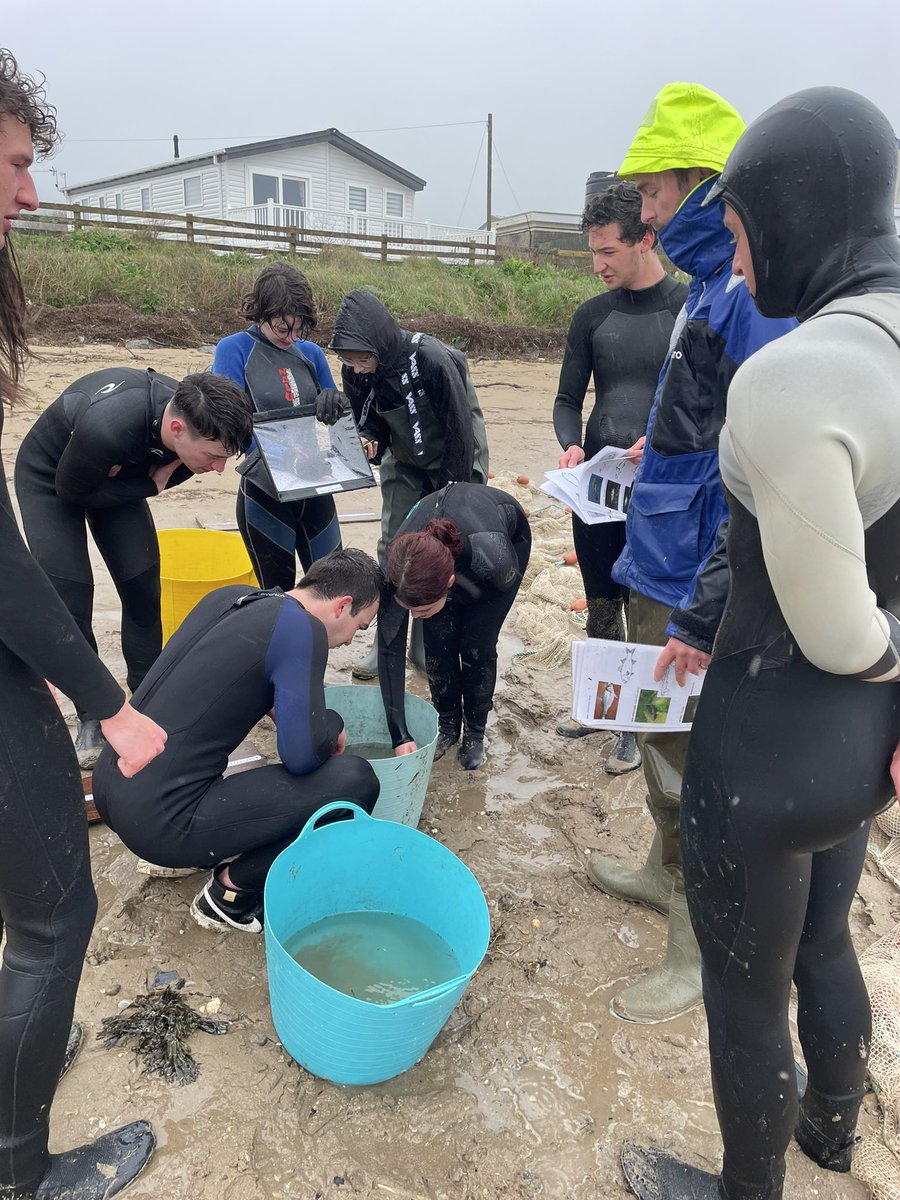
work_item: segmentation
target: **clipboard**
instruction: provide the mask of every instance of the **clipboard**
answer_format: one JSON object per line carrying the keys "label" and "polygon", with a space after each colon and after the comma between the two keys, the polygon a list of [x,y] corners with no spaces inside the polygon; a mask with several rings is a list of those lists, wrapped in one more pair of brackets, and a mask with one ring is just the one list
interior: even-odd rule
{"label": "clipboard", "polygon": [[352,412],[348,410],[334,425],[328,426],[316,420],[314,402],[309,404],[286,407],[255,414],[253,420],[256,448],[274,493],[281,502],[376,486],[376,481],[364,451]]}

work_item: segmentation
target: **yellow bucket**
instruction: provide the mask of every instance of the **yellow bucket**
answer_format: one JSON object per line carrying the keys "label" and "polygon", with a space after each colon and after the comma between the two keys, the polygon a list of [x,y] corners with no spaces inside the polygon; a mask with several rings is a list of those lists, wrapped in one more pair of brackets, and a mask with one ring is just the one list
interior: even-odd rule
{"label": "yellow bucket", "polygon": [[208,593],[218,588],[233,584],[256,584],[253,568],[241,537],[238,533],[201,529],[171,529],[158,531],[160,555],[161,607],[163,642],[167,641],[193,607]]}

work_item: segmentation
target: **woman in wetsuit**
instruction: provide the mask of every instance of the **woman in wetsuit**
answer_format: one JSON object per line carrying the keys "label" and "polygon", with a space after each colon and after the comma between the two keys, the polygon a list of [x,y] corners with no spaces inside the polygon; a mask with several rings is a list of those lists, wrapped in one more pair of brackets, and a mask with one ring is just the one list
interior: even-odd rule
{"label": "woman in wetsuit", "polygon": [[[105,1134],[95,1142],[58,1155],[47,1153],[49,1113],[66,1055],[77,988],[96,911],[82,789],[73,745],[45,678],[51,681],[101,722],[103,733],[118,754],[122,772],[131,776],[162,750],[166,733],[124,701],[122,690],[90,648],[55,590],[26,548],[13,515],[4,474],[0,471],[0,825],[0,931],[7,935],[0,975],[0,1197],[48,1200],[105,1200],[127,1186],[146,1164],[156,1143],[150,1126],[141,1120]],[[0,399],[13,404],[27,355],[24,294],[6,238],[21,209],[36,210],[39,201],[28,169],[34,151],[49,153],[56,138],[55,114],[46,107],[40,87],[19,71],[11,54],[0,49]]]}
{"label": "woman in wetsuit", "polygon": [[[250,394],[256,413],[315,402],[317,419],[334,425],[343,411],[343,396],[336,390],[323,350],[307,339],[318,319],[309,281],[297,268],[287,263],[273,263],[262,270],[242,303],[243,314],[254,323],[249,329],[222,339],[216,349],[211,369],[232,379]],[[300,500],[280,501],[274,493],[257,449],[253,449],[239,469],[242,476],[237,499],[237,522],[261,587],[291,590],[297,578],[296,556],[305,572],[314,561],[341,546],[341,532],[332,495],[311,496]]]}
{"label": "woman in wetsuit", "polygon": [[417,749],[406,727],[404,705],[404,656],[408,615],[423,619],[427,671],[433,704],[438,712],[440,730],[434,758],[439,758],[464,735],[457,758],[465,770],[474,770],[482,763],[484,731],[495,688],[499,632],[519,589],[530,554],[531,534],[523,507],[507,493],[479,484],[453,483],[420,501],[402,524],[387,553],[387,577],[393,594],[378,620],[378,671],[394,752],[401,755]]}
{"label": "woman in wetsuit", "polygon": [[[728,546],[731,589],[694,724],[684,777],[682,831],[685,883],[694,928],[701,950],[714,1093],[724,1147],[722,1175],[715,1177],[661,1152],[629,1144],[622,1153],[626,1178],[637,1196],[683,1200],[780,1200],[790,1135],[825,1170],[848,1171],[871,1037],[871,1012],[848,928],[848,914],[864,861],[870,818],[892,800],[891,764],[900,732],[900,249],[893,219],[897,143],[888,121],[868,100],[842,89],[816,88],[791,95],[757,119],[740,139],[713,191],[725,201],[726,224],[735,237],[734,271],[744,277],[763,315],[798,316],[801,326],[748,359],[731,384],[719,458],[730,511]],[[792,979],[798,990],[798,1031],[809,1080],[799,1103],[787,1013]]]}

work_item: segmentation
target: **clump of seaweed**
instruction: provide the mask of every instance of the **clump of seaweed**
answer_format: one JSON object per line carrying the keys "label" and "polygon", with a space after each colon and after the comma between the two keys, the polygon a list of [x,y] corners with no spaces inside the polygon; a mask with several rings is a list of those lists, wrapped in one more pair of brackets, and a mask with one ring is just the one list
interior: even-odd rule
{"label": "clump of seaweed", "polygon": [[188,1041],[192,1033],[197,1030],[216,1035],[227,1033],[227,1022],[207,1019],[190,1007],[176,988],[168,984],[161,988],[135,997],[127,1008],[115,1016],[104,1018],[97,1036],[109,1050],[127,1040],[133,1041],[137,1058],[142,1060],[144,1072],[183,1085],[196,1081],[199,1074],[199,1065],[190,1052]]}

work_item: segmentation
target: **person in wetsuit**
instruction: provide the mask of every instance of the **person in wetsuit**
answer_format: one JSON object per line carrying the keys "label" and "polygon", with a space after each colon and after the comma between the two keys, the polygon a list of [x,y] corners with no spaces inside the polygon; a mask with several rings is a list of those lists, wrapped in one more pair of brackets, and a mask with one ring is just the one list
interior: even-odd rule
{"label": "person in wetsuit", "polygon": [[[13,514],[4,472],[0,471],[0,814],[0,934],[6,934],[0,977],[0,1197],[18,1200],[107,1200],[135,1179],[153,1152],[155,1139],[148,1122],[137,1121],[105,1133],[95,1142],[53,1156],[48,1153],[49,1117],[59,1078],[78,1046],[81,1028],[72,1022],[77,989],[96,913],[82,785],[70,736],[45,679],[59,687],[99,723],[125,774],[132,775],[163,750],[167,734],[126,702],[122,690],[86,642],[53,586],[27,549]],[[8,242],[10,227],[24,209],[33,211],[39,204],[29,169],[35,151],[48,154],[56,140],[55,116],[36,81],[21,73],[12,54],[0,48],[0,431],[4,404],[15,404],[27,355],[25,298]]]}
{"label": "person in wetsuit", "polygon": [[[591,198],[582,215],[582,230],[587,233],[595,271],[608,289],[579,307],[570,324],[553,412],[554,430],[563,452],[558,462],[561,468],[575,467],[607,446],[628,449],[643,435],[676,318],[687,296],[687,287],[665,273],[657,253],[655,231],[641,220],[642,196],[632,185],[622,182]],[[612,568],[625,546],[625,521],[588,524],[572,513],[574,543],[585,588],[588,637],[620,641],[624,636],[623,609],[627,591],[612,579]],[[634,732],[621,732],[605,764],[606,773],[617,775],[636,769],[642,763]],[[570,718],[557,724],[557,732],[568,737],[581,737],[596,731]],[[583,431],[583,410],[587,384],[593,376],[595,401]]]}
{"label": "person in wetsuit", "polygon": [[[371,812],[378,797],[378,779],[367,761],[342,752],[346,743],[341,716],[325,707],[323,680],[329,647],[347,644],[374,619],[379,607],[384,575],[375,561],[359,549],[338,550],[315,562],[292,590],[259,590],[239,585],[219,589],[200,601],[169,641],[134,697],[134,705],[169,730],[167,754],[137,779],[125,779],[108,750],[101,756],[93,776],[94,802],[106,822],[138,857],[164,867],[212,867],[210,879],[194,901],[190,912],[203,927],[258,933],[262,928],[262,893],[269,866],[324,803],[347,798]],[[276,722],[280,763],[223,778],[230,754],[267,712]]]}
{"label": "person in wetsuit", "polygon": [[[384,567],[386,549],[415,503],[450,482],[488,482],[488,448],[483,418],[464,354],[429,335],[404,331],[371,292],[359,290],[348,293],[341,303],[330,344],[342,362],[342,381],[362,436],[371,441],[373,461],[380,466],[382,518],[378,557]],[[374,646],[372,652],[351,668],[356,678],[375,678],[378,652]],[[420,624],[414,620],[410,656],[417,666],[424,669]]]}
{"label": "person in wetsuit", "polygon": [[438,713],[439,731],[434,758],[439,758],[464,735],[457,757],[464,770],[474,770],[483,762],[485,728],[496,684],[497,646],[500,630],[518,592],[530,555],[531,533],[525,512],[515,499],[503,491],[479,484],[453,483],[420,501],[401,526],[387,553],[387,575],[392,597],[378,621],[378,671],[390,734],[396,755],[416,750],[405,722],[403,658],[409,614],[423,620],[427,669],[432,701]]}
{"label": "person in wetsuit", "polygon": [[[731,516],[727,542],[731,588],[698,708],[685,770],[682,833],[685,878],[692,920],[701,948],[714,1096],[725,1150],[720,1177],[632,1143],[622,1152],[626,1177],[637,1196],[681,1200],[780,1200],[791,1131],[804,1152],[825,1170],[848,1171],[871,1038],[871,1010],[848,928],[848,915],[864,862],[870,818],[893,800],[891,766],[900,734],[900,247],[894,221],[897,145],[889,120],[868,100],[844,89],[821,87],[794,93],[760,116],[737,143],[714,190],[735,243],[734,264],[766,316],[797,315],[802,325],[740,367],[730,387],[719,458]],[[792,979],[797,989],[797,1027],[809,1077],[799,1106],[788,1013]]]}
{"label": "person in wetsuit", "polygon": [[[242,312],[253,323],[249,329],[222,339],[216,348],[211,369],[230,378],[247,392],[257,413],[315,402],[317,419],[333,425],[344,411],[344,397],[337,391],[323,350],[308,339],[318,320],[309,280],[292,264],[278,262],[265,266],[242,302]],[[280,501],[274,492],[257,449],[253,449],[239,469],[241,477],[237,501],[237,522],[261,586],[289,590],[295,581],[297,556],[304,571],[318,559],[341,546],[341,532],[332,495],[312,496],[297,500]]]}
{"label": "person in wetsuit", "polygon": [[[672,83],[659,91],[618,172],[632,179],[643,198],[642,220],[655,228],[668,259],[691,276],[688,298],[661,375],[645,434],[629,451],[640,460],[627,514],[625,549],[613,568],[613,578],[628,589],[629,639],[662,648],[662,661],[673,664],[678,679],[706,668],[729,583],[719,538],[727,513],[718,467],[718,438],[725,415],[726,387],[741,363],[764,345],[793,328],[794,321],[764,319],[742,281],[731,275],[732,241],[721,220],[721,207],[703,202],[745,126],[737,111],[722,97],[695,83]],[[635,871],[609,855],[591,854],[586,875],[595,886],[615,897],[644,904],[668,915],[667,943],[663,961],[613,996],[609,1010],[620,1019],[649,1024],[679,1016],[701,1002],[700,955],[690,922],[683,882],[679,834],[682,773],[690,732],[649,732],[638,734],[648,805],[656,829],[644,864]],[[707,562],[715,563],[719,570],[705,573]]]}
{"label": "person in wetsuit", "polygon": [[[252,430],[249,401],[232,381],[212,374],[192,374],[180,383],[154,371],[114,367],[95,372],[76,381],[42,413],[24,438],[16,459],[15,487],[29,548],[52,581],[88,643],[96,650],[92,621],[94,585],[87,540],[88,528],[108,568],[122,604],[121,636],[129,689],[134,692],[162,648],[159,547],[147,498],[203,472],[222,471],[228,458],[244,449]],[[92,766],[104,745],[98,723],[79,709],[75,744],[82,767]]]}

